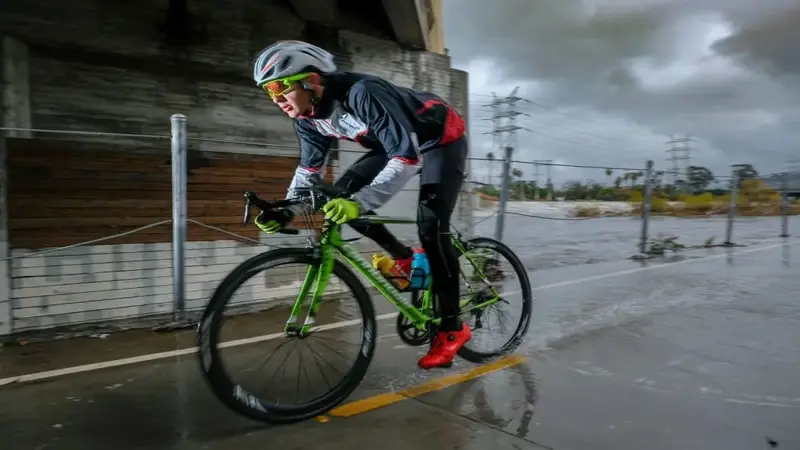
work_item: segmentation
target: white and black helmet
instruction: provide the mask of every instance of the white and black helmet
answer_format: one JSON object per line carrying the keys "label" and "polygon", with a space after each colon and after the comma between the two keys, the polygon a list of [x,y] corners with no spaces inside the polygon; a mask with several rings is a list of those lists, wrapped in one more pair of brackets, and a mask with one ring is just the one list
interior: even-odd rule
{"label": "white and black helmet", "polygon": [[309,70],[313,70],[322,73],[331,73],[337,70],[333,55],[320,47],[301,41],[279,41],[261,51],[255,62],[253,76],[257,86],[273,80],[290,76]]}

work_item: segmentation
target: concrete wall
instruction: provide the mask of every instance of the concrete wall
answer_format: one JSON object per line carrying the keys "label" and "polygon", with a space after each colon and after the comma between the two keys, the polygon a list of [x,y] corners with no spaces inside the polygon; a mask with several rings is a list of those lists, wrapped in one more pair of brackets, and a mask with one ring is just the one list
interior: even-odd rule
{"label": "concrete wall", "polygon": [[[424,0],[430,4],[430,8],[432,20],[428,34],[429,47],[428,50],[435,53],[444,54],[446,53],[446,47],[444,37],[444,29],[442,12],[444,0]],[[459,1],[457,0],[449,0],[452,1]]]}
{"label": "concrete wall", "polygon": [[[367,30],[373,36],[346,31],[313,29],[298,19],[284,2],[231,0],[203,2],[193,9],[196,31],[184,44],[165,39],[157,29],[164,16],[166,2],[106,2],[99,0],[68,2],[35,0],[15,3],[13,11],[0,6],[0,34],[13,37],[4,54],[5,85],[3,125],[49,129],[161,135],[169,133],[169,115],[178,112],[188,115],[190,137],[208,140],[190,142],[191,147],[200,150],[297,155],[296,143],[291,124],[248,79],[253,53],[276,39],[299,38],[321,43],[336,52],[341,68],[381,75],[399,84],[430,90],[452,101],[462,114],[467,112],[466,73],[450,69],[448,57],[432,53],[407,51]],[[6,275],[3,258],[5,225],[0,221],[0,334],[8,334],[11,320],[15,332],[156,315],[171,311],[170,244],[93,245],[37,256],[36,249],[10,249],[13,259]],[[191,308],[202,308],[216,283],[235,265],[265,248],[231,241],[189,243],[187,249],[187,305]],[[383,210],[415,211],[417,180]],[[146,138],[123,136],[80,137],[80,139],[134,143]],[[338,165],[343,166],[357,156],[360,149],[343,146]],[[471,223],[471,210],[466,200],[458,209],[459,226]],[[298,243],[298,238],[263,238],[267,243]],[[10,280],[10,302],[4,302],[4,280]],[[268,293],[253,287],[248,295],[254,299]],[[278,293],[285,291],[274,284],[262,287]],[[397,230],[415,240],[416,230]],[[209,142],[222,139],[238,141],[234,143]],[[21,136],[46,136],[37,132]]]}

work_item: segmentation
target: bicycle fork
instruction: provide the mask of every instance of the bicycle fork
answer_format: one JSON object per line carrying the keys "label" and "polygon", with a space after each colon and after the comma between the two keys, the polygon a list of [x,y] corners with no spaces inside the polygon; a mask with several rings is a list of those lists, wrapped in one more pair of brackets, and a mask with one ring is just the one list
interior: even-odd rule
{"label": "bicycle fork", "polygon": [[[310,265],[307,271],[299,292],[285,326],[285,332],[305,336],[309,333],[312,327],[315,323],[315,317],[321,305],[321,301],[334,267],[335,259],[333,254],[333,250],[329,245],[320,247],[321,257],[319,265]],[[297,322],[303,308],[304,301],[312,290],[313,287],[313,294],[306,315],[305,319],[302,325],[298,325]]]}

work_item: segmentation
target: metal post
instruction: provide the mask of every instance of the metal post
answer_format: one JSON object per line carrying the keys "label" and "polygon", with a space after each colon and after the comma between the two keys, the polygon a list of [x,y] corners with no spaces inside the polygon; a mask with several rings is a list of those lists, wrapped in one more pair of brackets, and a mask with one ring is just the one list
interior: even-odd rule
{"label": "metal post", "polygon": [[653,167],[655,163],[651,160],[647,160],[646,165],[644,187],[641,215],[642,222],[641,227],[640,243],[639,248],[640,253],[644,254],[647,250],[648,232],[651,205],[652,185]]}
{"label": "metal post", "polygon": [[729,199],[727,220],[726,239],[724,243],[725,246],[733,246],[734,244],[732,239],[734,222],[736,210],[736,199],[738,191],[739,179],[739,171],[740,165],[733,165],[731,180],[730,195]]}
{"label": "metal post", "polygon": [[173,221],[172,261],[173,265],[173,315],[175,321],[182,321],[185,317],[185,246],[187,226],[187,121],[186,115],[174,114],[171,118],[172,185]]}
{"label": "metal post", "polygon": [[781,232],[780,237],[786,238],[790,236],[788,231],[789,221],[789,209],[790,205],[789,200],[789,188],[788,183],[789,173],[785,171],[782,175],[781,190],[781,203],[780,207],[781,215]]}
{"label": "metal post", "polygon": [[503,165],[502,182],[502,189],[500,195],[500,206],[497,220],[495,237],[498,241],[502,241],[507,202],[508,202],[511,173],[511,164],[513,148],[508,145],[505,149],[505,153]]}
{"label": "metal post", "polygon": [[8,227],[8,188],[7,157],[6,140],[4,135],[0,132],[0,337],[12,334],[13,328],[12,286],[11,281],[12,261],[8,259],[11,255],[8,239],[9,234]]}

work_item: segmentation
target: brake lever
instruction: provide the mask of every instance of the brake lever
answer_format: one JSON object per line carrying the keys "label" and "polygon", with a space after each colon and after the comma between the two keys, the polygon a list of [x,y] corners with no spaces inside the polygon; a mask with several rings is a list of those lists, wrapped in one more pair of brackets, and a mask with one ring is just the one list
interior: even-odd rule
{"label": "brake lever", "polygon": [[244,215],[243,220],[241,226],[245,227],[249,221],[251,205],[251,199],[254,194],[253,192],[247,192],[244,194],[245,200],[244,211]]}
{"label": "brake lever", "polygon": [[310,196],[311,200],[311,211],[317,211],[317,194],[315,188],[315,186],[311,186],[309,189]]}

